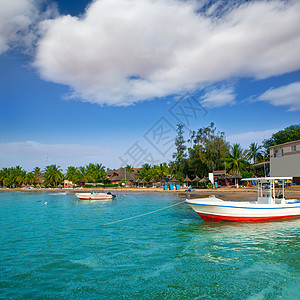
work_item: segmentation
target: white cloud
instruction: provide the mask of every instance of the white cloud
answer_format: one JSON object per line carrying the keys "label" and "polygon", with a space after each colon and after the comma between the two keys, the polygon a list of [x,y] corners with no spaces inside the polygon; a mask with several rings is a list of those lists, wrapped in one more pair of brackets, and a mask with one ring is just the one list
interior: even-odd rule
{"label": "white cloud", "polygon": [[90,163],[101,163],[108,167],[115,166],[117,162],[111,161],[112,157],[116,157],[118,154],[114,149],[107,147],[103,147],[90,145],[72,144],[47,144],[31,141],[25,141],[27,142],[22,142],[0,143],[0,151],[1,155],[0,160],[0,169],[4,167],[9,167],[19,165],[30,171],[37,166],[43,168],[47,165],[54,164],[60,165],[63,169],[71,165],[78,166]]}
{"label": "white cloud", "polygon": [[40,11],[39,0],[0,0],[0,54],[4,53],[12,47],[19,46],[23,47],[27,52],[31,50],[37,37],[35,27],[40,21],[51,16],[56,14],[55,7],[51,6],[47,7],[44,11]]}
{"label": "white cloud", "polygon": [[277,132],[282,129],[268,129],[270,130],[259,131],[241,132],[243,133],[234,134],[227,137],[227,142],[228,140],[231,144],[235,143],[239,143],[244,148],[248,148],[249,144],[255,142],[261,144],[264,139],[266,139],[270,138],[273,134]]}
{"label": "white cloud", "polygon": [[300,82],[295,82],[288,85],[277,88],[274,88],[270,89],[258,97],[258,100],[265,101],[267,101],[276,106],[288,106],[290,107],[289,111],[295,111],[300,110]]}
{"label": "white cloud", "polygon": [[[227,12],[219,17],[214,6],[208,11],[199,13],[196,1],[185,2],[177,0],[96,0],[88,8],[82,17],[63,16],[43,23],[43,37],[39,42],[35,60],[35,64],[43,79],[69,86],[71,90],[71,97],[94,103],[113,105],[127,105],[144,100],[168,95],[174,93],[238,76],[254,77],[259,79],[298,70],[300,66],[299,54],[300,50],[300,1],[259,1],[247,2],[241,5],[233,5],[232,9],[222,9]],[[233,100],[228,98],[229,104]]]}
{"label": "white cloud", "polygon": [[227,105],[231,105],[235,103],[235,94],[233,94],[234,90],[230,88],[224,89],[215,89],[206,93],[205,95],[201,97],[201,104],[206,107],[212,108],[215,107],[219,107]]}

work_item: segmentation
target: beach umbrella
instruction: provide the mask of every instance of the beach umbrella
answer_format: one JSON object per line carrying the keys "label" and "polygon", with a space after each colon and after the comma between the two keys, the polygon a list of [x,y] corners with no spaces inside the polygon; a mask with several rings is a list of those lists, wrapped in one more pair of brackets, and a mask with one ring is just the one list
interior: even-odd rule
{"label": "beach umbrella", "polygon": [[145,179],[143,179],[139,182],[143,184],[143,188],[145,183],[146,183]]}
{"label": "beach umbrella", "polygon": [[210,180],[206,177],[203,177],[202,180],[201,178],[199,182],[208,182]]}
{"label": "beach umbrella", "polygon": [[238,173],[234,173],[231,177],[233,179],[235,179],[235,184],[237,187],[237,184],[238,180],[242,178],[242,175]]}
{"label": "beach umbrella", "polygon": [[194,182],[199,182],[200,180],[201,179],[197,176],[191,181]]}
{"label": "beach umbrella", "polygon": [[197,175],[192,181],[193,182],[197,182],[197,187],[198,185],[198,181],[199,183],[200,179]]}
{"label": "beach umbrella", "polygon": [[177,180],[174,176],[169,182],[173,183],[178,182],[180,181],[178,180]]}
{"label": "beach umbrella", "polygon": [[139,188],[140,179],[138,177],[135,181],[135,182]]}
{"label": "beach umbrella", "polygon": [[188,178],[188,176],[186,176],[186,178],[182,181],[187,184],[185,185],[188,186],[188,183],[192,181]]}
{"label": "beach umbrella", "polygon": [[156,178],[152,178],[150,182],[151,183],[152,183],[153,188],[155,183],[156,184],[158,182],[154,179]]}
{"label": "beach umbrella", "polygon": [[185,177],[184,182],[191,182],[191,181],[188,177],[187,175],[186,178]]}

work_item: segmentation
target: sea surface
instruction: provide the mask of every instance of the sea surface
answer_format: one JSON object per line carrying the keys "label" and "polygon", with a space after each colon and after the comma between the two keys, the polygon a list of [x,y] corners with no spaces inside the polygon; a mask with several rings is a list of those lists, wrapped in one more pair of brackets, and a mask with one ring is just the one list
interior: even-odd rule
{"label": "sea surface", "polygon": [[[300,219],[284,221],[253,223],[203,222],[189,206],[180,202],[185,200],[173,194],[146,193],[118,194],[116,200],[106,201],[78,201],[73,194],[60,193],[0,192],[0,299],[252,299],[300,299]],[[137,218],[130,217],[146,214]],[[151,214],[145,213],[157,211]]]}

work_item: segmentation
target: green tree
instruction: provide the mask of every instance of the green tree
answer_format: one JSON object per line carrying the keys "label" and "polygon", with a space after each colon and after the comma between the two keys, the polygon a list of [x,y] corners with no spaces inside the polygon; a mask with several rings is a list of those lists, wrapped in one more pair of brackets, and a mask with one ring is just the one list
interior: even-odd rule
{"label": "green tree", "polygon": [[299,124],[293,125],[290,126],[273,134],[270,139],[265,139],[263,142],[263,146],[265,149],[266,153],[269,158],[269,150],[270,146],[273,146],[289,142],[295,141],[300,139],[300,122]]}
{"label": "green tree", "polygon": [[66,176],[65,176],[67,180],[72,181],[74,184],[78,184],[80,180],[80,172],[77,168],[73,166],[69,166],[67,169],[67,171]]}
{"label": "green tree", "polygon": [[36,181],[35,176],[33,172],[29,172],[26,174],[25,183],[26,184],[27,184],[31,185],[35,183]]}
{"label": "green tree", "polygon": [[62,171],[59,166],[53,165],[49,165],[51,166],[46,166],[45,171],[43,176],[45,181],[44,180],[45,185],[57,186],[58,184],[62,182],[64,176],[63,175]]}
{"label": "green tree", "polygon": [[101,164],[93,164],[91,163],[85,167],[86,171],[85,170],[86,179],[90,182],[99,183],[107,180],[107,176],[105,171],[105,167]]}
{"label": "green tree", "polygon": [[169,176],[170,172],[170,168],[168,164],[164,162],[165,163],[160,163],[159,165],[160,179],[165,179],[168,174]]}
{"label": "green tree", "polygon": [[247,170],[247,168],[249,165],[248,161],[247,161],[245,153],[240,145],[241,144],[233,144],[230,148],[230,153],[229,151],[228,157],[223,159],[226,164],[226,169],[233,172],[234,173],[242,173],[242,172]]}
{"label": "green tree", "polygon": [[263,158],[261,151],[262,146],[259,146],[256,142],[255,144],[254,142],[249,145],[249,149],[247,150],[246,151],[246,155],[247,159],[251,161],[252,160],[254,164],[262,160]]}
{"label": "green tree", "polygon": [[196,131],[191,131],[191,135],[189,141],[193,145],[188,150],[189,156],[188,160],[189,168],[189,175],[194,177],[197,175],[201,177],[209,175],[207,174],[214,170],[219,170],[224,168],[224,163],[223,159],[228,156],[229,147],[229,143],[225,139],[225,133],[218,131],[213,122],[210,126],[201,128]]}
{"label": "green tree", "polygon": [[26,173],[27,172],[21,168],[23,167],[17,166],[15,167],[7,168],[3,168],[1,173],[0,174],[0,182],[2,186],[13,187],[19,187],[23,184],[25,183]]}
{"label": "green tree", "polygon": [[128,172],[132,174],[134,173],[134,170],[132,166],[131,165],[127,165],[124,169]]}
{"label": "green tree", "polygon": [[147,182],[151,180],[151,165],[146,163],[147,164],[142,165],[142,167],[139,171],[138,177],[142,180],[143,179],[147,181]]}
{"label": "green tree", "polygon": [[173,168],[173,173],[176,174],[183,174],[186,164],[186,160],[187,156],[186,149],[185,141],[183,136],[184,132],[183,127],[184,129],[184,125],[178,123],[177,126],[177,136],[175,140],[175,144],[176,152],[173,153],[172,157],[174,160],[172,164]]}

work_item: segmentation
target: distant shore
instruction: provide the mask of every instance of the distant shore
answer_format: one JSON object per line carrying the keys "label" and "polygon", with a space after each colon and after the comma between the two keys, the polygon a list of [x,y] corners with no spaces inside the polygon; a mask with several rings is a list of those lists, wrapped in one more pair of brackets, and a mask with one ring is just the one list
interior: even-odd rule
{"label": "distant shore", "polygon": [[[255,187],[242,187],[238,188],[232,187],[223,187],[216,189],[212,188],[206,189],[197,189],[191,192],[186,192],[184,188],[180,190],[168,190],[166,191],[161,188],[135,188],[127,187],[125,188],[72,188],[74,189],[66,188],[0,188],[0,192],[10,191],[33,192],[66,192],[72,194],[79,192],[88,192],[93,190],[99,192],[110,192],[118,194],[119,193],[172,193],[189,197],[198,197],[210,195],[217,195],[227,200],[232,199],[232,200],[237,199],[235,200],[246,198],[256,198],[257,192]],[[286,188],[285,193],[286,198],[295,198],[300,199],[300,186],[295,186]]]}

